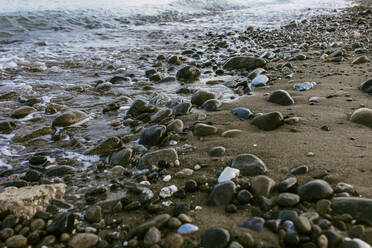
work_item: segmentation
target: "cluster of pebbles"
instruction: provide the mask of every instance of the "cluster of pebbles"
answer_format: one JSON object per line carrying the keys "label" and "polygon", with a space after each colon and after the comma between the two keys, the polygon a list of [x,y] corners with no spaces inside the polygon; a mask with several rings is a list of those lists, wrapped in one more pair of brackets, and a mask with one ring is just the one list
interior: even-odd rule
{"label": "cluster of pebbles", "polygon": [[[2,106],[0,126],[2,154],[7,155],[0,163],[5,168],[0,171],[2,190],[0,194],[0,247],[18,248],[27,247],[70,247],[74,248],[123,247],[203,247],[207,248],[272,247],[368,248],[372,243],[372,199],[361,197],[353,186],[345,182],[328,182],[326,174],[302,183],[298,178],[309,173],[310,167],[305,165],[293,168],[282,181],[272,179],[264,159],[250,153],[238,154],[215,177],[203,163],[185,167],[184,154],[191,154],[199,148],[186,143],[190,137],[198,137],[200,142],[211,137],[235,138],[243,132],[237,128],[221,132],[208,117],[209,112],[218,112],[227,97],[212,86],[221,85],[230,91],[229,98],[235,98],[240,95],[253,95],[258,88],[267,89],[282,77],[290,80],[297,71],[294,64],[316,57],[319,63],[342,63],[361,64],[368,63],[372,46],[369,38],[372,32],[372,9],[358,6],[338,16],[321,16],[308,21],[292,22],[278,30],[268,31],[250,28],[243,32],[208,33],[193,40],[192,45],[178,54],[157,55],[150,69],[142,72],[147,83],[138,83],[144,92],[160,89],[156,94],[145,94],[134,100],[113,93],[117,85],[140,81],[132,74],[112,77],[108,80],[100,80],[88,85],[78,85],[68,89],[78,95],[104,96],[111,100],[104,105],[82,107],[68,106],[71,98],[62,94],[57,101],[44,96],[49,94],[39,84],[40,96],[31,98],[23,91],[3,92],[0,96]],[[300,118],[287,116],[278,111],[263,113],[255,113],[245,106],[231,109],[231,119],[241,120],[264,131],[273,131],[284,125],[299,123]],[[217,223],[221,213],[231,217],[244,212],[246,217],[232,227],[223,223],[207,229],[197,225],[198,211],[209,210],[211,222]],[[352,113],[348,121],[361,124],[367,134],[372,126],[372,109],[363,106]],[[265,95],[265,101],[284,106],[296,105],[295,101],[288,91],[279,89]],[[111,129],[97,127],[94,134],[99,134],[100,139],[89,138],[89,122],[107,120]],[[319,86],[317,82],[308,81],[293,84],[293,90],[300,93]],[[207,151],[212,162],[224,156],[227,148],[217,145]],[[359,88],[366,96],[372,93],[372,78],[359,83]],[[171,96],[161,92],[161,85],[182,84]],[[9,80],[20,72],[6,71],[1,76]],[[204,89],[191,86],[201,80],[205,81]],[[319,98],[310,98],[310,104],[318,104]],[[322,130],[330,131],[325,125]]]}

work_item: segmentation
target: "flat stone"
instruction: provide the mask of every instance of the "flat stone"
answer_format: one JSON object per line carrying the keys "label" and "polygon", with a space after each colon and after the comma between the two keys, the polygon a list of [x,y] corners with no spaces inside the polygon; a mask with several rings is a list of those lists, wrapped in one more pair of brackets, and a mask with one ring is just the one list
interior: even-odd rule
{"label": "flat stone", "polygon": [[355,110],[351,116],[350,120],[355,123],[361,124],[366,126],[372,128],[372,109],[366,108],[362,108]]}
{"label": "flat stone", "polygon": [[259,175],[266,174],[267,170],[267,169],[263,161],[256,156],[252,154],[240,154],[233,159],[231,167],[237,169],[239,169],[242,175],[247,176],[254,176]]}
{"label": "flat stone", "polygon": [[199,230],[199,228],[195,225],[187,223],[182,225],[178,228],[177,232],[180,234],[188,234],[193,233]]}
{"label": "flat stone", "polygon": [[266,86],[266,84],[269,80],[269,78],[265,75],[259,75],[253,79],[251,83],[251,86],[255,87],[259,87]]}
{"label": "flat stone", "polygon": [[275,186],[275,181],[268,177],[263,175],[261,175],[254,177],[252,180],[252,187],[251,185],[254,194],[258,196],[264,196],[268,197]]}
{"label": "flat stone", "polygon": [[285,106],[289,105],[293,105],[294,104],[294,100],[293,99],[287,91],[283,90],[277,90],[273,92],[272,92],[268,98],[267,101],[270,102]]}
{"label": "flat stone", "polygon": [[20,107],[15,110],[14,111],[11,116],[13,118],[14,118],[18,119],[23,118],[27,116],[32,113],[38,111],[34,108],[29,106],[24,106]]}
{"label": "flat stone", "polygon": [[175,132],[177,133],[182,131],[184,127],[184,125],[183,121],[179,119],[176,119],[172,121],[167,125],[167,132]]}
{"label": "flat stone", "polygon": [[153,165],[154,166],[158,166],[159,161],[164,161],[164,162],[173,166],[179,163],[177,151],[173,148],[168,148],[159,150],[149,152],[143,155],[139,160],[138,165],[138,169],[151,169]]}
{"label": "flat stone", "polygon": [[173,113],[173,111],[172,110],[168,108],[163,108],[165,109],[162,109],[157,112],[150,117],[150,123],[159,123],[164,119],[172,115]]}
{"label": "flat stone", "polygon": [[317,179],[318,180],[313,180],[303,185],[298,188],[298,194],[299,194],[302,201],[314,201],[331,197],[332,196],[334,192],[332,188],[326,181]]}
{"label": "flat stone", "polygon": [[237,57],[230,58],[223,66],[224,69],[229,70],[250,70],[255,69],[259,67],[263,67],[266,63],[267,62],[263,59],[258,57],[248,56],[235,56]]}
{"label": "flat stone", "polygon": [[185,102],[181,103],[173,107],[173,112],[175,115],[176,116],[187,115],[185,114],[189,113],[192,107],[192,104],[190,103]]}
{"label": "flat stone", "polygon": [[318,84],[315,82],[306,82],[302,83],[296,84],[293,85],[293,89],[297,91],[305,91],[309,90],[314,87],[314,86]]}
{"label": "flat stone", "polygon": [[90,116],[85,113],[81,111],[77,110],[71,110],[73,111],[68,111],[60,115],[53,120],[52,125],[53,126],[59,126],[64,127],[72,125],[82,121],[88,118]]}
{"label": "flat stone", "polygon": [[258,128],[266,131],[270,131],[275,129],[284,124],[284,119],[283,115],[279,112],[272,112],[270,113],[264,114],[256,116],[255,118],[251,120],[251,124],[257,126]]}
{"label": "flat stone", "polygon": [[193,94],[191,98],[191,103],[196,105],[201,106],[207,101],[213,99],[217,99],[218,97],[218,95],[216,93],[212,92],[209,91],[204,89],[200,89]]}
{"label": "flat stone", "polygon": [[75,170],[75,168],[71,166],[65,165],[57,165],[52,167],[51,167],[47,169],[44,173],[46,176],[53,177],[63,177],[70,174],[74,174]]}
{"label": "flat stone", "polygon": [[31,133],[22,133],[24,132],[15,135],[12,139],[12,141],[17,142],[26,142],[33,139],[47,135],[52,135],[56,133],[55,129],[49,126],[44,126],[46,127],[42,127],[30,132]]}
{"label": "flat stone", "polygon": [[230,241],[230,234],[227,230],[223,228],[214,227],[210,229],[203,235],[202,239],[201,244],[203,248],[226,248],[228,244]]}
{"label": "flat stone", "polygon": [[214,126],[201,123],[199,123],[195,125],[193,129],[193,135],[196,136],[200,136],[200,137],[212,135],[217,133],[218,129],[215,127]]}
{"label": "flat stone", "polygon": [[366,93],[372,93],[372,79],[370,79],[366,81],[361,84],[359,88],[360,88],[360,90]]}
{"label": "flat stone", "polygon": [[301,166],[291,169],[290,172],[293,175],[301,175],[306,174],[309,170],[308,166],[304,165],[301,165]]}
{"label": "flat stone", "polygon": [[215,185],[206,202],[207,207],[208,206],[217,206],[226,205],[230,203],[233,199],[235,193],[236,187],[236,185],[231,181],[226,181]]}
{"label": "flat stone", "polygon": [[366,63],[370,61],[368,57],[364,55],[365,56],[361,56],[352,61],[352,64],[361,64]]}
{"label": "flat stone", "polygon": [[258,232],[262,231],[263,227],[264,227],[265,221],[263,218],[259,217],[253,217],[248,219],[247,219],[239,223],[238,226],[241,227],[245,228]]}
{"label": "flat stone", "polygon": [[349,214],[355,219],[358,221],[366,223],[372,224],[372,217],[371,213],[372,205],[372,199],[355,197],[336,197],[331,200],[332,204],[331,207],[334,213],[337,214]]}
{"label": "flat stone", "polygon": [[73,248],[89,248],[93,247],[98,243],[99,239],[99,238],[96,234],[90,233],[79,233],[72,237],[68,244]]}
{"label": "flat stone", "polygon": [[31,217],[39,210],[45,209],[50,203],[51,199],[59,199],[63,197],[65,192],[66,185],[61,183],[59,184],[52,184],[44,185],[28,186],[20,188],[13,187],[9,187],[5,188],[3,192],[0,193],[0,204],[4,210],[8,209],[18,215],[23,215]]}
{"label": "flat stone", "polygon": [[141,135],[139,140],[139,144],[150,146],[155,146],[160,144],[166,133],[166,126],[162,125],[152,125],[144,130]]}

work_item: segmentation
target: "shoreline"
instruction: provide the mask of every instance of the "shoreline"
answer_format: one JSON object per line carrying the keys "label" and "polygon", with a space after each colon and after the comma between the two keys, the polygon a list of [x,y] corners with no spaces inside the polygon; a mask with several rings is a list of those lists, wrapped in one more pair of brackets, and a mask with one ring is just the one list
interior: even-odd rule
{"label": "shoreline", "polygon": [[[372,159],[371,124],[368,117],[365,126],[349,121],[353,112],[361,108],[372,108],[371,94],[360,91],[359,86],[372,78],[372,46],[369,38],[372,32],[372,16],[371,1],[359,1],[359,5],[334,16],[319,16],[303,22],[291,22],[277,30],[266,30],[250,28],[243,32],[225,32],[221,34],[206,34],[186,41],[185,47],[176,52],[172,50],[173,58],[154,51],[146,60],[154,65],[151,71],[146,71],[150,82],[140,80],[136,90],[151,92],[172,66],[178,80],[172,79],[172,85],[184,80],[198,81],[199,76],[208,83],[202,88],[210,89],[214,85],[228,85],[232,92],[224,97],[233,97],[232,101],[220,101],[216,92],[198,94],[190,83],[181,83],[178,95],[193,102],[193,109],[189,112],[190,105],[179,106],[180,116],[174,116],[178,102],[167,101],[171,108],[143,101],[139,103],[128,97],[107,93],[117,82],[128,81],[118,76],[110,85],[105,82],[70,88],[78,94],[111,99],[111,103],[77,108],[87,112],[68,112],[72,116],[60,117],[76,103],[67,96],[44,106],[35,106],[19,112],[53,111],[53,115],[36,115],[32,122],[37,128],[32,127],[33,136],[21,136],[11,142],[25,145],[29,154],[39,145],[47,151],[28,159],[32,169],[15,168],[1,173],[5,185],[17,186],[25,182],[33,188],[37,185],[62,183],[67,184],[66,195],[53,202],[45,198],[45,207],[29,222],[17,219],[14,225],[7,224],[16,216],[5,210],[1,212],[2,227],[0,238],[8,247],[27,247],[23,243],[37,247],[43,244],[49,247],[202,247],[290,247],[354,247],[356,241],[345,241],[344,237],[359,238],[372,245],[372,221],[362,219],[359,215],[344,209],[339,210],[334,196],[353,198],[363,196],[372,208],[372,171],[369,163]],[[233,160],[240,154],[254,154],[264,162],[267,171],[244,176],[242,168],[239,177],[231,178],[235,187],[223,186],[212,201],[214,206],[206,206],[207,199],[212,198],[221,172],[234,164]],[[257,72],[268,77],[264,87],[249,87],[249,72],[261,66],[250,66],[245,62],[235,63],[229,68],[225,62],[234,55],[255,56],[253,63],[257,62],[265,50],[264,72]],[[272,131],[262,130],[249,122],[265,113],[280,112],[279,119],[268,119],[270,123],[278,121]],[[56,161],[44,161],[55,147],[61,148],[59,152],[72,148],[87,157],[80,162],[76,156],[69,160],[56,154]],[[266,101],[270,94],[279,89],[287,91],[295,104],[284,106]],[[1,98],[7,108],[2,114],[6,122],[15,115],[16,104],[9,101],[19,98],[3,94]],[[102,126],[101,140],[89,140],[89,122]],[[230,112],[237,107],[247,108],[254,114],[247,120],[241,120]],[[158,196],[162,189],[174,184],[179,189],[170,197]],[[292,86],[304,82],[317,82],[314,87],[305,91],[296,91]],[[295,176],[298,182],[284,190],[279,190],[279,182]],[[305,194],[301,193],[301,187],[319,179],[323,182]],[[1,124],[2,132],[7,129],[19,136],[18,124]],[[257,221],[260,230],[252,223],[243,228],[236,225],[247,219]],[[209,108],[216,111],[205,111],[199,107],[207,99],[212,99]],[[132,104],[124,118],[120,101]],[[291,170],[305,165],[307,169],[300,175],[294,175]],[[178,227],[191,222],[194,226],[184,226],[189,234],[179,234]],[[191,58],[198,55],[206,63],[201,64]],[[27,178],[27,173],[41,176],[36,180]],[[85,171],[77,168],[86,162],[90,164]],[[356,59],[364,56],[361,64],[351,64]],[[284,193],[291,194],[281,202],[278,198]],[[150,171],[139,171],[134,168],[140,165]],[[2,198],[4,187],[0,199],[5,206],[9,199]],[[152,131],[150,123],[162,126]],[[251,69],[235,69],[243,64]],[[186,65],[196,66],[181,72]],[[368,216],[368,208],[359,211]],[[107,123],[114,129],[107,133]],[[12,246],[15,241],[22,242],[20,246]],[[159,97],[154,103],[165,101]],[[68,127],[76,123],[82,123],[76,127]],[[157,155],[162,148],[167,151]],[[255,161],[255,167],[263,165]],[[43,120],[39,126],[37,118]],[[319,190],[318,195],[310,192]],[[138,146],[137,140],[145,146]]]}

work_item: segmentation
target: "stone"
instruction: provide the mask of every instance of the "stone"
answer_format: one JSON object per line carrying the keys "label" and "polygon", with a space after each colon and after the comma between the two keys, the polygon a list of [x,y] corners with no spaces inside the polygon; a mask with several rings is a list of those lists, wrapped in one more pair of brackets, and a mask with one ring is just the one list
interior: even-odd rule
{"label": "stone", "polygon": [[148,146],[154,146],[159,145],[165,136],[166,134],[166,126],[162,125],[152,125],[144,130],[141,135],[139,140],[139,144],[145,145]]}
{"label": "stone", "polygon": [[362,108],[355,110],[351,116],[350,119],[352,122],[364,125],[368,127],[372,128],[372,109],[366,108]]}
{"label": "stone", "polygon": [[263,161],[256,156],[252,154],[240,154],[233,159],[231,167],[237,169],[239,169],[242,175],[245,176],[253,176],[265,174],[267,173],[267,169],[266,166]]}
{"label": "stone", "polygon": [[224,137],[228,138],[237,137],[241,135],[243,131],[238,129],[229,129],[231,130],[227,130],[222,133],[221,136]]}
{"label": "stone", "polygon": [[22,235],[16,235],[7,239],[5,243],[8,248],[23,248],[27,246],[27,238]]}
{"label": "stone", "polygon": [[150,117],[150,123],[159,123],[164,119],[171,116],[173,113],[172,109],[167,108],[163,108],[165,109],[162,109],[157,112]]}
{"label": "stone", "polygon": [[246,232],[242,233],[242,234],[238,236],[238,240],[240,244],[241,243],[244,247],[251,248],[255,247],[255,241],[251,233],[247,232]]}
{"label": "stone", "polygon": [[196,192],[198,189],[198,185],[196,181],[192,179],[191,179],[187,181],[186,180],[185,186],[185,190],[188,192]]}
{"label": "stone", "polygon": [[232,109],[232,111],[233,115],[237,116],[240,120],[246,120],[250,119],[253,115],[253,114],[249,109],[241,107],[237,108]]}
{"label": "stone", "polygon": [[49,135],[54,135],[56,131],[55,130],[54,128],[47,126],[36,129],[30,132],[17,134],[12,139],[12,141],[17,142],[25,142],[42,136]]}
{"label": "stone", "polygon": [[89,115],[81,111],[77,110],[71,110],[73,111],[69,111],[65,112],[57,117],[53,120],[52,125],[53,127],[57,126],[64,127],[72,125],[82,121],[90,117],[89,116]]}
{"label": "stone", "polygon": [[289,221],[293,222],[298,216],[297,212],[294,210],[280,210],[278,214],[278,219],[279,219],[283,221]]}
{"label": "stone", "polygon": [[287,91],[283,90],[277,90],[273,92],[272,92],[268,98],[267,101],[270,102],[285,106],[289,105],[293,105],[294,104],[294,100],[293,99]]}
{"label": "stone", "polygon": [[362,92],[367,93],[372,93],[372,79],[370,79],[366,81],[361,84],[359,88]]}
{"label": "stone", "polygon": [[328,241],[327,237],[323,234],[319,236],[317,240],[318,247],[321,248],[326,248],[330,247],[328,245]]}
{"label": "stone", "polygon": [[259,87],[266,86],[266,84],[269,80],[269,78],[265,75],[259,75],[253,79],[251,83],[251,86],[255,87]]}
{"label": "stone", "polygon": [[51,167],[47,169],[44,173],[46,176],[51,177],[62,177],[70,174],[74,174],[75,170],[75,168],[71,166],[63,165],[57,165],[52,167]]}
{"label": "stone", "polygon": [[297,184],[297,179],[294,177],[290,177],[292,178],[288,178],[284,180],[279,183],[279,190],[280,192],[284,192],[289,190]]}
{"label": "stone", "polygon": [[244,248],[241,244],[235,241],[233,241],[233,243],[232,241],[228,247],[229,248]]}
{"label": "stone", "polygon": [[218,95],[216,93],[212,92],[209,91],[204,89],[200,89],[193,94],[191,98],[191,103],[198,106],[202,106],[206,101],[213,99],[217,99],[218,97]]}
{"label": "stone", "polygon": [[187,223],[182,225],[178,228],[177,232],[180,234],[188,234],[193,233],[199,230],[199,228],[195,225]]}
{"label": "stone", "polygon": [[175,115],[176,116],[187,115],[185,114],[189,113],[192,107],[192,104],[190,103],[185,102],[181,103],[173,107],[173,112]]}
{"label": "stone", "polygon": [[0,204],[4,210],[8,209],[18,215],[23,215],[31,217],[40,209],[45,209],[49,204],[52,199],[59,199],[63,197],[66,189],[66,185],[61,183],[57,184],[40,185],[21,187],[23,188],[9,187],[5,188],[3,192],[0,193]]}
{"label": "stone", "polygon": [[217,227],[214,227],[206,231],[202,238],[201,245],[204,248],[226,248],[227,246],[230,241],[230,234],[226,229]]}
{"label": "stone", "polygon": [[221,146],[216,146],[218,147],[213,147],[208,150],[208,154],[212,157],[220,157],[225,155],[226,148],[225,150],[225,148]]}
{"label": "stone", "polygon": [[327,230],[322,233],[326,236],[326,237],[328,241],[328,247],[331,248],[337,248],[341,246],[343,242],[343,238],[342,235],[337,232],[333,230]]}
{"label": "stone", "polygon": [[90,206],[87,210],[85,214],[85,219],[90,223],[97,223],[101,221],[102,219],[102,208],[99,206]]}
{"label": "stone", "polygon": [[289,193],[280,193],[277,199],[277,204],[284,207],[292,207],[296,205],[300,202],[300,198],[297,194]]}
{"label": "stone", "polygon": [[79,233],[75,235],[72,238],[68,243],[72,248],[89,248],[93,247],[98,243],[99,239],[99,238],[96,234],[90,233]]}
{"label": "stone", "polygon": [[149,104],[148,104],[144,101],[140,99],[136,99],[131,105],[126,114],[128,116],[136,117],[142,114],[142,113],[146,113],[153,112],[155,108],[154,107],[153,105]]}
{"label": "stone", "polygon": [[309,169],[308,166],[304,165],[301,165],[301,166],[291,169],[290,172],[293,175],[302,175],[308,173]]}
{"label": "stone", "polygon": [[179,119],[176,119],[172,121],[167,125],[167,132],[175,132],[177,133],[182,131],[184,127],[184,125],[183,121]]}
{"label": "stone", "polygon": [[252,190],[255,195],[260,196],[264,196],[268,197],[275,186],[276,185],[275,181],[268,177],[263,175],[258,175],[260,176],[255,176],[252,180]]}
{"label": "stone", "polygon": [[299,216],[294,220],[294,224],[296,228],[296,229],[299,233],[306,234],[310,233],[312,228],[311,226],[311,222],[305,217],[303,216]]}
{"label": "stone", "polygon": [[109,177],[112,178],[116,178],[122,175],[125,170],[125,168],[119,165],[117,165],[110,169],[109,173]]}
{"label": "stone", "polygon": [[157,243],[161,240],[161,233],[158,228],[154,227],[151,227],[146,233],[144,237],[144,243],[145,247],[151,247],[151,246],[156,244]]}
{"label": "stone", "polygon": [[45,228],[45,224],[46,225],[44,220],[40,218],[36,218],[38,219],[35,219],[31,222],[30,227],[32,231],[41,230],[43,230]]}
{"label": "stone", "polygon": [[258,57],[248,56],[238,56],[230,58],[223,66],[223,69],[230,70],[250,70],[255,69],[259,67],[264,67],[266,63],[267,62],[263,59]]}
{"label": "stone", "polygon": [[329,213],[331,209],[331,201],[327,199],[322,199],[318,201],[315,206],[316,211],[321,215],[324,215]]}
{"label": "stone", "polygon": [[226,181],[215,185],[206,202],[207,207],[208,206],[218,206],[230,204],[233,199],[235,193],[236,187],[236,185],[231,181]]}
{"label": "stone", "polygon": [[214,111],[218,111],[219,108],[222,104],[219,100],[215,99],[210,99],[206,101],[201,105],[201,108],[205,110],[210,112]]}
{"label": "stone", "polygon": [[298,194],[299,194],[302,201],[314,201],[331,197],[332,196],[334,192],[332,188],[327,182],[323,180],[317,179],[318,180],[313,180],[303,185],[298,188]]}
{"label": "stone", "polygon": [[194,171],[194,170],[188,168],[184,168],[179,171],[175,173],[175,177],[180,178],[185,178],[190,176],[193,175]]}
{"label": "stone", "polygon": [[218,129],[215,127],[214,126],[201,123],[199,123],[195,125],[193,129],[193,134],[194,136],[198,136],[202,137],[212,135],[217,133]]}
{"label": "stone", "polygon": [[248,190],[244,189],[243,189],[239,191],[237,195],[237,200],[238,200],[240,204],[246,204],[250,202],[253,198],[253,196]]}
{"label": "stone", "polygon": [[0,133],[3,134],[8,134],[12,132],[16,127],[16,123],[12,121],[1,121],[0,124]]}
{"label": "stone", "polygon": [[157,150],[150,152],[149,152],[143,155],[139,160],[137,168],[141,170],[144,169],[151,169],[153,165],[154,166],[157,166],[159,163],[161,161],[172,166],[176,165],[178,162],[179,164],[177,151],[173,148],[166,148],[164,149]]}
{"label": "stone", "polygon": [[13,111],[13,113],[11,115],[12,118],[20,119],[25,117],[32,113],[36,112],[37,110],[35,108],[28,106],[23,106],[21,107],[20,107]]}
{"label": "stone", "polygon": [[263,228],[265,223],[265,219],[264,219],[260,217],[253,217],[248,219],[247,219],[239,223],[238,226],[241,227],[245,228],[258,232],[262,231]]}
{"label": "stone", "polygon": [[331,200],[332,205],[331,206],[333,213],[338,214],[349,214],[355,219],[360,222],[372,224],[372,217],[371,213],[372,205],[372,199],[355,197],[336,197]]}
{"label": "stone", "polygon": [[133,151],[133,150],[129,148],[125,148],[123,149],[112,153],[109,160],[111,165],[113,166],[118,165],[127,165],[130,161],[132,157]]}
{"label": "stone", "polygon": [[136,225],[132,230],[131,229],[127,235],[127,239],[129,239],[133,237],[144,233],[152,227],[154,227],[153,226],[158,228],[162,226],[166,223],[168,222],[168,220],[172,217],[168,214],[161,214],[139,225]]}
{"label": "stone", "polygon": [[218,182],[220,183],[231,180],[239,176],[240,174],[240,170],[238,169],[233,168],[229,167],[226,167],[222,172],[218,178]]}
{"label": "stone", "polygon": [[30,169],[30,170],[27,171],[25,175],[24,179],[29,182],[34,182],[39,181],[42,176],[42,175],[39,171]]}
{"label": "stone", "polygon": [[352,61],[352,64],[362,64],[370,61],[368,57],[366,56],[361,56]]}
{"label": "stone", "polygon": [[297,91],[305,91],[309,90],[314,87],[314,86],[318,84],[315,82],[306,82],[302,83],[296,84],[293,85],[293,89]]}
{"label": "stone", "polygon": [[272,112],[270,113],[259,115],[255,117],[251,120],[251,124],[254,125],[260,129],[267,131],[270,131],[275,129],[279,127],[284,124],[284,119],[283,115],[279,112]]}
{"label": "stone", "polygon": [[71,213],[66,213],[56,219],[54,219],[52,223],[47,227],[47,230],[48,232],[57,236],[61,235],[63,233],[70,233],[73,229],[74,228],[75,216]]}
{"label": "stone", "polygon": [[371,246],[369,244],[362,240],[357,238],[349,239],[351,238],[346,238],[344,243],[342,244],[341,248],[371,248]]}
{"label": "stone", "polygon": [[182,236],[182,235],[175,233],[168,235],[166,239],[166,243],[167,247],[172,248],[182,248],[182,247],[184,243],[185,242],[183,237]]}
{"label": "stone", "polygon": [[162,198],[167,198],[171,197],[174,193],[176,193],[178,190],[177,186],[173,185],[170,186],[166,187],[165,187],[160,190],[159,196]]}
{"label": "stone", "polygon": [[191,82],[195,81],[199,79],[201,73],[200,71],[197,67],[193,66],[186,66],[177,71],[176,75],[176,79],[180,81]]}
{"label": "stone", "polygon": [[120,138],[115,136],[114,136],[107,138],[92,149],[87,152],[88,155],[95,155],[106,156],[110,154],[114,151],[121,148],[122,146],[122,142]]}

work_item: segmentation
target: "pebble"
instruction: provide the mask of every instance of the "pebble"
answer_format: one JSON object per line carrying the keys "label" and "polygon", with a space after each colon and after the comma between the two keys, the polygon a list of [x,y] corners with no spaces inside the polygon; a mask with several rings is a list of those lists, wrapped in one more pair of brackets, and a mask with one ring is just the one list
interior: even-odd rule
{"label": "pebble", "polygon": [[154,227],[150,227],[148,231],[146,233],[144,237],[144,245],[147,247],[149,247],[156,244],[157,243],[161,240],[161,233],[158,228]]}
{"label": "pebble", "polygon": [[294,221],[294,224],[299,233],[307,234],[310,233],[312,228],[311,223],[306,217],[302,216],[298,216]]}
{"label": "pebble", "polygon": [[164,149],[157,150],[155,151],[149,152],[143,155],[139,160],[137,168],[141,170],[146,169],[152,169],[152,166],[158,166],[159,162],[161,161],[166,164],[170,164],[168,165],[173,166],[179,164],[178,156],[177,151],[173,148],[166,148]]}
{"label": "pebble", "polygon": [[125,148],[121,150],[116,152],[112,153],[110,157],[110,164],[114,166],[117,165],[127,165],[132,157],[133,151],[134,150],[127,148]]}
{"label": "pebble", "polygon": [[174,193],[178,191],[178,190],[177,186],[173,185],[167,187],[165,187],[160,190],[159,196],[162,198],[167,198],[171,197]]}
{"label": "pebble", "polygon": [[187,168],[185,168],[175,173],[175,177],[180,178],[185,178],[190,176],[193,175],[194,171],[194,170]]}
{"label": "pebble", "polygon": [[366,63],[370,61],[368,57],[366,56],[361,56],[352,61],[352,64],[361,64]]}
{"label": "pebble", "polygon": [[252,180],[252,189],[253,193],[257,196],[264,196],[268,197],[272,191],[276,184],[274,180],[266,176],[262,175],[258,176],[255,176]]}
{"label": "pebble", "polygon": [[279,127],[284,124],[284,119],[283,115],[279,112],[272,112],[270,113],[259,115],[255,117],[251,120],[251,124],[254,125],[260,129],[267,131],[270,131],[275,129]]}
{"label": "pebble", "polygon": [[148,146],[155,146],[160,144],[166,133],[166,126],[162,125],[154,125],[145,129],[142,133],[139,140],[139,144],[140,144]]}
{"label": "pebble", "polygon": [[7,239],[5,243],[7,247],[12,248],[22,248],[26,247],[28,239],[22,235],[15,235]]}
{"label": "pebble", "polygon": [[253,217],[248,219],[247,219],[239,223],[238,226],[241,227],[245,228],[258,232],[262,231],[263,228],[265,223],[265,219],[264,219],[260,217]]}
{"label": "pebble", "polygon": [[304,165],[301,165],[301,166],[291,169],[290,172],[293,175],[302,175],[308,173],[309,169],[308,166]]}
{"label": "pebble", "polygon": [[372,93],[372,79],[370,79],[366,81],[361,84],[359,88],[362,92],[367,93]]}
{"label": "pebble", "polygon": [[166,241],[167,247],[172,248],[181,248],[185,242],[183,237],[182,236],[182,235],[175,233],[174,233],[167,236]]}
{"label": "pebble", "polygon": [[191,82],[198,80],[201,73],[199,69],[197,67],[193,66],[186,66],[177,71],[176,75],[176,79],[180,81]]}
{"label": "pebble", "polygon": [[290,177],[292,178],[288,178],[284,180],[279,183],[279,191],[281,192],[285,192],[289,190],[297,184],[297,179],[294,177]]}
{"label": "pebble", "polygon": [[313,201],[331,197],[332,196],[334,192],[332,188],[327,182],[323,180],[317,179],[318,180],[313,180],[303,185],[301,185],[298,189],[298,193],[300,196],[302,201]]}
{"label": "pebble", "polygon": [[28,106],[23,106],[21,107],[20,107],[15,110],[14,111],[11,115],[12,118],[20,119],[25,117],[32,113],[36,112],[37,110],[35,108]]}
{"label": "pebble", "polygon": [[233,168],[229,167],[226,167],[222,172],[218,178],[218,181],[219,183],[231,180],[239,176],[240,174],[240,170],[238,169]]}
{"label": "pebble", "polygon": [[212,157],[220,157],[226,154],[225,153],[226,149],[223,147],[221,146],[217,146],[219,147],[213,147],[208,150],[208,154]]}
{"label": "pebble", "polygon": [[283,90],[277,90],[273,92],[272,92],[268,98],[267,101],[270,102],[285,106],[289,105],[293,105],[294,104],[294,100],[293,99],[287,91]]}
{"label": "pebble", "polygon": [[242,70],[240,69],[248,70],[257,69],[255,68],[263,67],[266,63],[264,59],[258,57],[248,56],[236,56],[227,60],[223,66],[224,69],[229,70]]}
{"label": "pebble", "polygon": [[242,175],[245,176],[253,176],[265,174],[267,173],[267,169],[266,166],[262,160],[256,156],[252,154],[240,154],[233,159],[231,167],[235,169],[239,169]]}
{"label": "pebble", "polygon": [[352,122],[364,125],[368,127],[372,128],[372,109],[366,108],[362,108],[355,110],[351,116],[350,119]]}
{"label": "pebble", "polygon": [[294,210],[280,210],[278,214],[278,219],[285,221],[287,220],[294,221],[298,216],[297,212]]}
{"label": "pebble", "polygon": [[202,106],[206,101],[213,99],[217,99],[218,97],[218,95],[216,93],[212,92],[209,91],[204,89],[200,89],[192,95],[191,99],[191,103],[198,106]]}
{"label": "pebble", "polygon": [[206,203],[207,206],[218,206],[230,204],[235,194],[236,186],[232,181],[225,181],[214,186],[213,190],[212,191],[209,195],[207,200]]}
{"label": "pebble", "polygon": [[314,87],[314,86],[318,84],[315,82],[306,82],[302,83],[296,84],[293,85],[293,89],[297,91],[305,91],[309,90]]}
{"label": "pebble", "polygon": [[52,126],[57,126],[64,127],[72,125],[82,121],[88,118],[90,116],[85,113],[81,111],[77,110],[72,110],[74,111],[69,111],[65,112],[54,119],[52,123]]}
{"label": "pebble", "polygon": [[240,204],[246,204],[250,202],[253,198],[253,196],[248,190],[244,189],[243,189],[239,191],[237,195],[237,198]]}
{"label": "pebble", "polygon": [[85,214],[85,219],[90,223],[97,223],[101,221],[102,217],[102,208],[99,206],[90,206],[87,210]]}
{"label": "pebble", "polygon": [[237,108],[232,109],[232,111],[233,115],[237,116],[240,120],[246,120],[250,119],[253,115],[253,114],[249,109],[241,107]]}
{"label": "pebble", "polygon": [[218,111],[219,108],[222,104],[219,100],[215,99],[210,99],[206,101],[201,105],[201,108],[207,111]]}
{"label": "pebble", "polygon": [[72,237],[72,239],[67,243],[73,248],[89,248],[93,247],[98,243],[99,239],[99,238],[96,234],[88,233],[79,233]]}
{"label": "pebble", "polygon": [[139,225],[136,225],[133,229],[128,232],[127,237],[129,239],[135,236],[145,233],[150,228],[154,226],[158,228],[168,222],[168,220],[172,217],[168,214],[161,214]]}
{"label": "pebble", "polygon": [[180,234],[188,234],[193,233],[199,230],[199,228],[195,225],[187,223],[182,225],[178,228],[177,232]]}
{"label": "pebble", "polygon": [[370,211],[372,208],[372,199],[355,197],[336,197],[331,200],[332,204],[331,206],[332,210],[335,214],[350,214],[355,220],[363,222],[372,223],[372,216]]}
{"label": "pebble", "polygon": [[184,127],[184,125],[183,121],[179,119],[176,119],[172,121],[167,125],[167,132],[175,132],[177,133],[182,131]]}
{"label": "pebble", "polygon": [[230,241],[230,234],[226,229],[217,227],[214,227],[206,231],[202,238],[201,245],[204,248],[223,248],[227,247],[227,246]]}
{"label": "pebble", "polygon": [[265,75],[259,75],[253,79],[251,83],[252,86],[255,87],[259,87],[266,86],[266,84],[269,80],[269,78]]}
{"label": "pebble", "polygon": [[198,185],[196,181],[192,179],[188,180],[185,184],[185,190],[188,192],[196,192],[198,189]]}
{"label": "pebble", "polygon": [[300,200],[300,198],[297,194],[289,193],[280,193],[277,199],[277,204],[284,207],[292,207],[298,204]]}
{"label": "pebble", "polygon": [[203,124],[204,123],[199,123],[195,125],[193,129],[193,135],[196,136],[204,137],[205,136],[216,134],[218,130],[217,128],[211,125]]}

